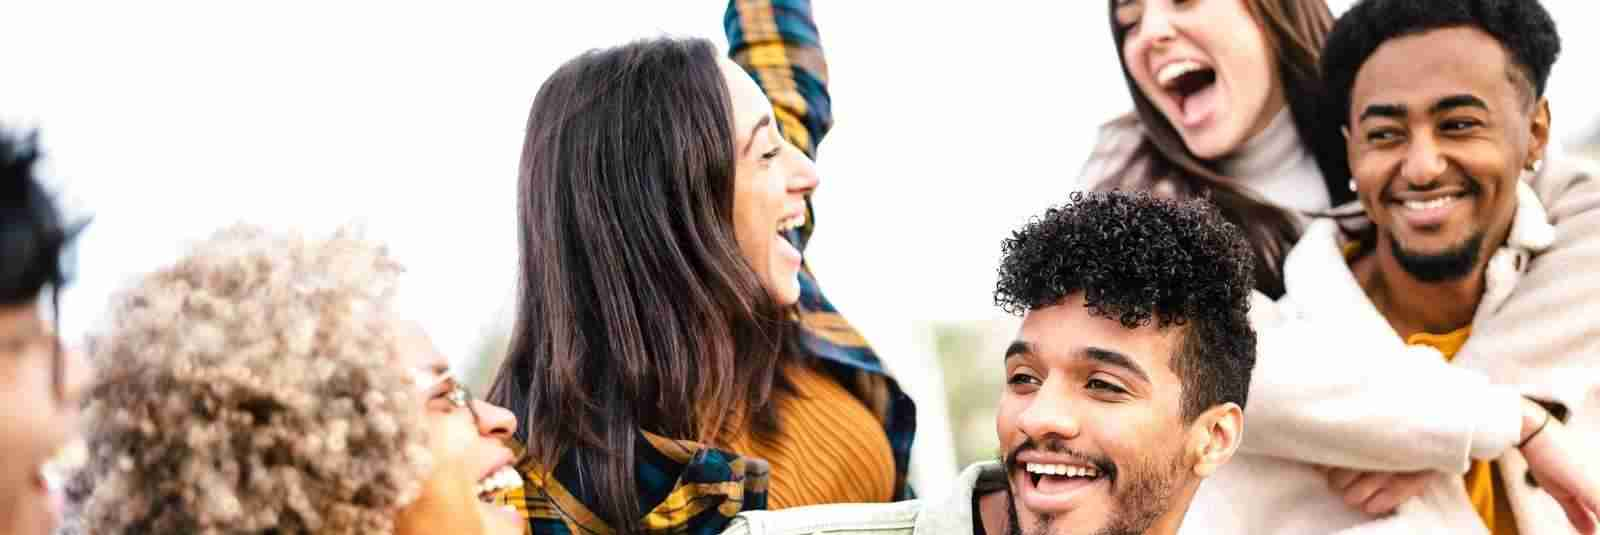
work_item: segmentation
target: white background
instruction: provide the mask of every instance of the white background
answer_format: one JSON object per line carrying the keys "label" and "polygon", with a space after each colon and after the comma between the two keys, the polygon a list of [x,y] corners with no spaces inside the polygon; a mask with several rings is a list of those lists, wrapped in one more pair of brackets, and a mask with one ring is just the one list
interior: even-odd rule
{"label": "white background", "polygon": [[[582,50],[660,33],[706,36],[722,44],[722,2],[639,0],[498,3],[290,2],[35,2],[0,6],[0,119],[41,128],[51,170],[77,208],[97,218],[81,245],[81,280],[62,306],[68,335],[88,329],[117,284],[180,253],[183,244],[233,221],[323,229],[361,221],[409,266],[406,305],[453,358],[464,358],[487,327],[505,319],[515,267],[515,176],[526,111],[541,80],[559,64]],[[991,294],[1000,240],[1026,217],[1064,199],[1090,147],[1096,126],[1129,108],[1101,2],[933,2],[817,0],[815,10],[830,66],[837,124],[821,148],[817,232],[807,253],[828,294],[878,347],[922,406],[918,479],[943,482],[952,473],[939,377],[919,327],[927,321],[993,318]],[[1600,110],[1590,66],[1600,64],[1600,40],[1583,26],[1594,19],[1590,1],[1547,0],[1564,31],[1566,50],[1550,82],[1557,138],[1569,139],[1586,129]]]}

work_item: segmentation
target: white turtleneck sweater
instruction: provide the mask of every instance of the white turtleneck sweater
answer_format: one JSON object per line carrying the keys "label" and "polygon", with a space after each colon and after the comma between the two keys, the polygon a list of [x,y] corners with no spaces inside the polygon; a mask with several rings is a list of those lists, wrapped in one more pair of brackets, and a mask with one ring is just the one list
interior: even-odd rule
{"label": "white turtleneck sweater", "polygon": [[[1330,198],[1322,176],[1313,156],[1303,145],[1287,107],[1276,114],[1270,123],[1231,155],[1221,161],[1219,166],[1224,175],[1275,205],[1301,214],[1304,222],[1304,213],[1325,211],[1330,208]],[[1116,121],[1101,127],[1100,140],[1080,174],[1079,187],[1087,191],[1119,170],[1142,140],[1143,128],[1135,123]]]}
{"label": "white turtleneck sweater", "polygon": [[1315,159],[1302,143],[1289,112],[1287,107],[1276,114],[1270,123],[1233,154],[1219,163],[1224,174],[1274,204],[1301,213],[1318,212],[1328,210],[1331,202],[1325,183]]}

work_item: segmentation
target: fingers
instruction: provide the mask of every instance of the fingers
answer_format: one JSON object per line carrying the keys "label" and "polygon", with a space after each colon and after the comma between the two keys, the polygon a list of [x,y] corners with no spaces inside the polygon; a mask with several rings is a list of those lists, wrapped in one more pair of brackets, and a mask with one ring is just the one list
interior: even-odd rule
{"label": "fingers", "polygon": [[1362,510],[1368,514],[1375,515],[1385,515],[1393,512],[1399,505],[1412,498],[1421,494],[1429,479],[1425,473],[1396,474],[1387,486],[1381,490],[1364,503]]}
{"label": "fingers", "polygon": [[1593,515],[1600,515],[1600,488],[1596,488],[1591,480],[1590,484],[1585,486],[1575,498],[1582,504],[1586,506],[1585,508],[1590,515],[1589,524],[1592,532],[1594,525]]}
{"label": "fingers", "polygon": [[1562,506],[1570,522],[1579,533],[1586,535],[1594,535],[1596,527],[1594,519],[1590,516],[1590,510],[1583,505],[1579,498],[1567,496],[1557,498],[1557,502]]}
{"label": "fingers", "polygon": [[1359,510],[1366,511],[1368,502],[1382,490],[1388,487],[1394,474],[1377,472],[1369,472],[1362,475],[1353,482],[1349,486],[1344,492],[1345,503],[1351,507]]}
{"label": "fingers", "polygon": [[1343,468],[1329,467],[1326,472],[1330,488],[1337,494],[1343,494],[1345,490],[1361,476],[1363,472]]}

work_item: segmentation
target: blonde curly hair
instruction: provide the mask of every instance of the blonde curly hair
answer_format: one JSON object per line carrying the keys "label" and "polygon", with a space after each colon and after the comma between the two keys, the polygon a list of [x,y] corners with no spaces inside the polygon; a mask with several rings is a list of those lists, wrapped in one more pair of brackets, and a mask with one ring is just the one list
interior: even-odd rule
{"label": "blonde curly hair", "polygon": [[110,323],[94,339],[89,351],[103,378],[90,394],[87,409],[90,462],[79,478],[87,491],[77,524],[88,533],[390,533],[396,511],[416,497],[429,462],[420,407],[406,371],[396,365],[397,325],[389,312],[399,266],[383,248],[345,229],[323,240],[242,225],[221,230],[173,265],[150,274],[113,299]]}

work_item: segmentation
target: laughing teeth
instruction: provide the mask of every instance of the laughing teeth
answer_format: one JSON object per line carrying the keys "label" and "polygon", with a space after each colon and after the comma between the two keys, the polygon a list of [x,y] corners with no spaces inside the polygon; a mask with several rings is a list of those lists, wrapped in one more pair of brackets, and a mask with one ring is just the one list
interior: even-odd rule
{"label": "laughing teeth", "polygon": [[779,222],[778,232],[785,232],[803,226],[806,219],[805,213],[803,211],[794,216],[785,218]]}
{"label": "laughing teeth", "polygon": [[510,466],[503,466],[478,483],[475,490],[481,496],[488,494],[496,494],[522,487],[523,481],[519,474]]}
{"label": "laughing teeth", "polygon": [[1188,60],[1181,60],[1169,64],[1161,68],[1156,75],[1158,83],[1162,87],[1170,89],[1173,82],[1182,76],[1189,73],[1207,68],[1196,61]]}
{"label": "laughing teeth", "polygon": [[1098,477],[1099,473],[1097,469],[1090,467],[1077,466],[1062,464],[1027,463],[1024,468],[1028,473],[1043,475],[1064,475],[1070,477],[1082,477],[1093,478]]}
{"label": "laughing teeth", "polygon": [[1443,207],[1456,200],[1455,196],[1448,196],[1424,201],[1420,200],[1414,200],[1404,201],[1403,205],[1408,209],[1420,211]]}

